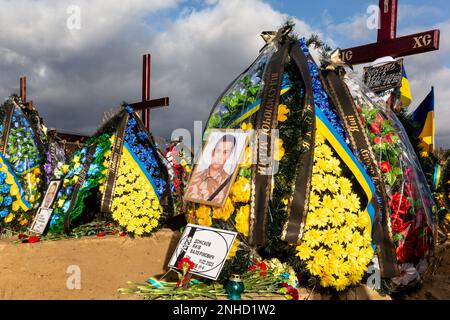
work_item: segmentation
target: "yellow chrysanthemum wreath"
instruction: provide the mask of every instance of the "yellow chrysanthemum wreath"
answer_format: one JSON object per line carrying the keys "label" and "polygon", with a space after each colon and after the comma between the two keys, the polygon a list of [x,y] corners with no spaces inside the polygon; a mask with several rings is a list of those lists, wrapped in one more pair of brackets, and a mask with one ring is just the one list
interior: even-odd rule
{"label": "yellow chrysanthemum wreath", "polygon": [[125,228],[128,232],[132,232],[137,235],[148,234],[158,227],[159,219],[163,212],[163,209],[159,201],[155,192],[142,171],[133,159],[129,153],[124,151],[121,157],[111,208],[113,219],[117,221],[119,225]]}
{"label": "yellow chrysanthemum wreath", "polygon": [[320,278],[320,282],[323,287],[333,287],[340,292],[349,286],[360,282],[374,253],[371,244],[371,220],[367,213],[360,209],[360,197],[352,192],[352,184],[350,180],[341,176],[341,161],[333,156],[333,150],[325,143],[325,139],[320,133],[316,133],[316,140],[312,181],[312,189],[310,195],[310,204],[304,233],[301,244],[296,247],[297,254],[306,264],[307,268],[311,274]]}

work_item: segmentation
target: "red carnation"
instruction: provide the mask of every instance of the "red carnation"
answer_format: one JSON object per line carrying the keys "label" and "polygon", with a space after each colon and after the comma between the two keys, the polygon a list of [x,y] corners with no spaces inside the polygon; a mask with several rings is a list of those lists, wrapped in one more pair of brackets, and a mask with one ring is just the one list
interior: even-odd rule
{"label": "red carnation", "polygon": [[286,294],[291,296],[293,300],[299,300],[299,297],[298,290],[293,287],[290,285],[286,283],[283,283],[282,285],[285,289],[286,287]]}
{"label": "red carnation", "polygon": [[35,243],[40,241],[39,237],[35,235],[32,236],[28,238],[28,243]]}
{"label": "red carnation", "polygon": [[379,137],[375,137],[374,141],[376,145],[377,144],[381,144],[382,143],[382,139]]}
{"label": "red carnation", "polygon": [[393,143],[392,138],[395,134],[394,133],[391,133],[387,134],[384,138],[384,140],[390,144]]}
{"label": "red carnation", "polygon": [[264,263],[266,262],[258,262],[257,264],[259,268],[263,271],[266,271],[268,268],[266,264]]}
{"label": "red carnation", "polygon": [[375,116],[377,121],[381,124],[383,123],[384,119],[380,114],[376,114],[376,116]]}
{"label": "red carnation", "polygon": [[196,265],[187,257],[183,258],[177,263],[177,268],[184,271],[184,268],[186,268],[185,274],[186,273],[187,273]]}
{"label": "red carnation", "polygon": [[123,230],[119,235],[122,237],[126,236],[126,234]]}
{"label": "red carnation", "polygon": [[413,256],[414,252],[414,248],[411,247],[405,243],[397,247],[396,252],[397,258],[400,263],[404,263],[406,262]]}
{"label": "red carnation", "polygon": [[399,215],[405,215],[410,207],[410,203],[406,196],[398,192],[397,192],[391,197],[390,204],[391,208],[394,210],[394,214]]}
{"label": "red carnation", "polygon": [[385,173],[389,172],[391,170],[391,166],[388,162],[384,161],[380,163],[380,167],[382,172]]}
{"label": "red carnation", "polygon": [[380,132],[381,128],[380,123],[376,122],[372,122],[374,123],[370,124],[371,129],[374,134],[378,135]]}
{"label": "red carnation", "polygon": [[392,224],[392,230],[394,233],[398,233],[402,232],[411,225],[411,221],[404,222],[399,216],[392,216],[393,220],[392,218],[391,226]]}
{"label": "red carnation", "polygon": [[97,237],[104,237],[106,235],[105,232],[101,231],[102,232],[98,232]]}

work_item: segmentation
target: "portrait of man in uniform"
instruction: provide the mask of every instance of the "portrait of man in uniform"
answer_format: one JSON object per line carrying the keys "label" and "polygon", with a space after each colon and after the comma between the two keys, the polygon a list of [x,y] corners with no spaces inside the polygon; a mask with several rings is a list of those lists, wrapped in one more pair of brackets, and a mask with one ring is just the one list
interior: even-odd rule
{"label": "portrait of man in uniform", "polygon": [[232,183],[237,172],[238,165],[241,160],[243,153],[248,142],[248,133],[237,130],[229,130],[225,131],[213,130],[210,134],[197,164],[193,171],[192,175],[187,187],[184,199],[188,201],[201,203],[219,207],[223,206],[227,197]]}

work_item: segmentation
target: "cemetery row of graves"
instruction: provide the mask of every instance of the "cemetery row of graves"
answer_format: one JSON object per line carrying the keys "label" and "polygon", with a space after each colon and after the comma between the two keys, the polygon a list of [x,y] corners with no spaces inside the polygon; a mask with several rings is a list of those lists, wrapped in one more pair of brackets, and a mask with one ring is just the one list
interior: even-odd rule
{"label": "cemetery row of graves", "polygon": [[[288,23],[276,32],[262,33],[266,43],[252,64],[229,85],[213,106],[205,128],[203,150],[195,163],[190,151],[183,147],[181,141],[174,141],[165,146],[157,145],[149,126],[151,108],[168,105],[169,98],[150,100],[148,75],[141,102],[125,103],[105,120],[95,134],[73,147],[57,132],[47,129],[35,106],[26,101],[25,92],[10,97],[0,105],[0,233],[26,243],[102,234],[117,234],[133,237],[150,237],[162,227],[180,231],[183,235],[168,264],[178,281],[152,277],[147,282],[120,289],[122,293],[165,299],[199,298],[219,298],[240,299],[242,295],[280,295],[288,299],[298,299],[300,286],[328,292],[342,292],[363,284],[388,295],[419,286],[433,262],[436,247],[445,240],[446,224],[450,210],[450,157],[434,152],[433,143],[421,136],[424,126],[406,112],[410,101],[405,89],[403,60],[395,59],[366,69],[364,78],[354,72],[346,60],[358,58],[357,50],[331,51],[316,37],[305,39],[292,33],[293,24]],[[310,50],[322,51],[321,61],[314,61]],[[150,60],[146,54],[143,70],[148,73]],[[400,52],[397,56],[419,52]],[[361,57],[372,61],[377,57]],[[269,134],[276,128],[277,135]]]}

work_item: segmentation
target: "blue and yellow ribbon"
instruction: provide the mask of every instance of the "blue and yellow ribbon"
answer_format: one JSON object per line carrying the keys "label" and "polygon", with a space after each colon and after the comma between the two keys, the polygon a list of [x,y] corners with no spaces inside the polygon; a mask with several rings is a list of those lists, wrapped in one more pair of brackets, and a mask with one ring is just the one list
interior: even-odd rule
{"label": "blue and yellow ribbon", "polygon": [[[252,104],[248,106],[239,114],[226,125],[225,128],[231,128],[247,119],[248,118],[259,110],[261,102],[261,99],[258,99]],[[290,85],[285,85],[287,86],[283,86],[280,92],[280,96],[286,93],[291,87]]]}
{"label": "blue and yellow ribbon", "polygon": [[153,191],[160,201],[156,186],[151,176],[148,172],[144,165],[138,158],[132,150],[129,145],[126,141],[124,141],[123,152],[126,155],[128,155],[128,159],[132,159],[133,160],[135,165],[140,168],[147,180],[150,184],[153,190]]}
{"label": "blue and yellow ribbon", "polygon": [[433,190],[436,190],[439,186],[439,185],[441,178],[441,172],[442,170],[441,165],[437,164],[436,163],[435,167],[433,179],[433,185],[432,183]]}
{"label": "blue and yellow ribbon", "polygon": [[7,176],[5,180],[5,182],[12,186],[13,187],[17,188],[17,193],[18,194],[14,195],[16,199],[14,202],[18,204],[20,208],[21,208],[25,211],[31,210],[31,206],[29,202],[25,200],[24,196],[24,193],[20,183],[17,177],[5,158],[4,158],[3,154],[0,153],[0,171],[5,172]]}

